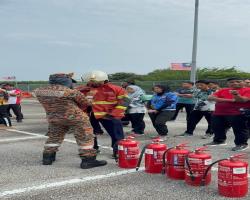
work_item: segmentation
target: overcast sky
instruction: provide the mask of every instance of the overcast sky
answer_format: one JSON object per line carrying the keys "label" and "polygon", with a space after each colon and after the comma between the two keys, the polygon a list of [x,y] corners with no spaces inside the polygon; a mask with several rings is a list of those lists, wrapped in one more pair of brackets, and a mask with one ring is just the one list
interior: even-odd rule
{"label": "overcast sky", "polygon": [[[57,72],[76,72],[77,76],[93,69],[100,69],[109,73],[122,72],[132,72],[140,74],[145,74],[156,69],[169,67],[171,62],[191,62],[194,9],[194,0],[0,0],[0,77],[15,75],[18,80],[46,80],[49,74]],[[245,71],[250,71],[250,0],[200,0],[199,21],[199,31],[197,65],[203,67],[236,66]]]}

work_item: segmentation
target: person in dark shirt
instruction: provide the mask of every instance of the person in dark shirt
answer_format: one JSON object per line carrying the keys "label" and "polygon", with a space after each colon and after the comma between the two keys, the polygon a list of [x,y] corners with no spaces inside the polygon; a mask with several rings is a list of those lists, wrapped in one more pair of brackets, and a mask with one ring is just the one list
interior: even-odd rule
{"label": "person in dark shirt", "polygon": [[172,120],[176,120],[177,117],[179,112],[182,108],[185,108],[186,112],[186,119],[188,122],[188,119],[194,107],[195,103],[193,96],[195,89],[193,88],[194,84],[193,82],[187,81],[182,83],[182,87],[176,91],[176,93],[178,97],[178,102],[176,106],[176,109],[175,114],[172,119]]}
{"label": "person in dark shirt", "polygon": [[203,139],[211,137],[213,134],[213,132],[211,128],[211,117],[212,113],[214,110],[214,102],[208,101],[208,96],[212,94],[212,92],[209,88],[209,82],[206,80],[197,80],[195,84],[197,88],[197,92],[194,92],[193,96],[196,102],[194,109],[191,113],[189,118],[187,122],[187,129],[183,134],[177,135],[180,136],[192,136],[196,126],[203,117],[207,120],[208,126],[206,133],[204,137],[202,137]]}

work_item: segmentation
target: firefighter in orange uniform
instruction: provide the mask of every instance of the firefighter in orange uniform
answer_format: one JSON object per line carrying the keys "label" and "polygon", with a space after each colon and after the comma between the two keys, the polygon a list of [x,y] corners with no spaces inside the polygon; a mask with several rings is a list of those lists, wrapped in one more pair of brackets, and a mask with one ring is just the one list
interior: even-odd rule
{"label": "firefighter in orange uniform", "polygon": [[124,117],[124,113],[127,108],[129,104],[129,100],[126,91],[121,87],[108,82],[108,76],[105,72],[99,71],[93,71],[88,73],[83,76],[83,80],[87,82],[90,87],[95,88],[95,93],[93,97],[92,106],[92,111],[96,119],[100,121],[102,125],[106,130],[111,137],[112,142],[113,154],[113,158],[117,158],[118,144],[117,146],[118,141],[124,138],[124,134],[122,125],[121,118]]}

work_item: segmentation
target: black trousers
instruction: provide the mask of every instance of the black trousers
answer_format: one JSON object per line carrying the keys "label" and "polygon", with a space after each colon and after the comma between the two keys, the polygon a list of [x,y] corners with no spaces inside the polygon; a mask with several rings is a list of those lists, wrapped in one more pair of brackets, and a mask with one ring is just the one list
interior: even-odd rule
{"label": "black trousers", "polygon": [[103,132],[99,121],[96,119],[93,113],[94,112],[91,112],[89,117],[92,128],[93,128],[94,134],[97,133],[102,133]]}
{"label": "black trousers", "polygon": [[16,120],[22,120],[23,119],[23,115],[21,111],[21,105],[19,104],[9,104],[8,109],[8,114],[10,114],[10,112],[11,108],[14,113],[16,117]]}
{"label": "black trousers", "polygon": [[179,111],[183,108],[185,108],[186,112],[186,120],[188,121],[189,118],[192,111],[193,111],[194,107],[195,104],[191,104],[177,103],[176,105],[176,109],[175,114],[172,119],[173,120],[175,120],[177,118]]}
{"label": "black trousers", "polygon": [[222,142],[226,141],[226,135],[227,131],[231,126],[232,128],[235,136],[235,140],[234,141],[236,145],[240,145],[247,144],[247,141],[249,136],[249,132],[246,119],[243,115],[227,116],[213,115],[212,118],[212,128],[214,132],[214,142],[222,143]]}
{"label": "black trousers", "polygon": [[166,122],[171,120],[173,117],[175,113],[175,111],[160,111],[162,112],[154,113],[149,113],[149,116],[151,120],[154,127],[159,135],[167,135],[168,133],[168,129],[166,123]]}
{"label": "black trousers", "polygon": [[121,120],[123,126],[125,126],[129,125],[129,120],[130,122],[129,118],[130,119],[128,115],[129,114],[125,114],[125,115]]}
{"label": "black trousers", "polygon": [[210,111],[205,111],[193,110],[190,114],[189,118],[187,122],[187,128],[186,133],[193,134],[194,130],[195,130],[196,126],[203,117],[205,117],[206,120],[208,124],[208,127],[206,131],[206,134],[211,134],[213,133],[211,125],[212,112]]}
{"label": "black trousers", "polygon": [[138,134],[143,134],[145,129],[145,123],[143,119],[145,114],[146,113],[130,113],[132,114],[127,114],[128,117],[131,122],[132,126],[132,131]]}
{"label": "black trousers", "polygon": [[12,126],[10,118],[8,112],[8,105],[0,105],[0,124],[3,124],[7,126]]}
{"label": "black trousers", "polygon": [[[115,154],[118,150],[118,144],[116,143],[122,139],[124,139],[124,135],[123,128],[121,120],[113,118],[109,119],[98,119],[101,123],[102,125],[110,136],[111,138],[112,143],[111,145],[113,149],[113,151]],[[96,144],[97,146],[97,142],[96,140]]]}

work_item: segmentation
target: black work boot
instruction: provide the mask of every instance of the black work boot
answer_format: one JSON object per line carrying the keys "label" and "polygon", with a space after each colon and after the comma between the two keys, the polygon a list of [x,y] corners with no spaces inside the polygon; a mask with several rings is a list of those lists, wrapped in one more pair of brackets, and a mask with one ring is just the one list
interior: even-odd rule
{"label": "black work boot", "polygon": [[108,163],[104,160],[96,160],[96,157],[88,157],[90,158],[86,158],[82,159],[82,161],[80,167],[83,169],[87,169],[95,167],[103,166],[107,164]]}
{"label": "black work boot", "polygon": [[53,161],[55,161],[55,152],[53,153],[43,153],[43,162],[42,160],[43,164],[44,165],[52,165]]}
{"label": "black work boot", "polygon": [[56,153],[55,151],[52,155],[52,161],[54,162],[56,159]]}

